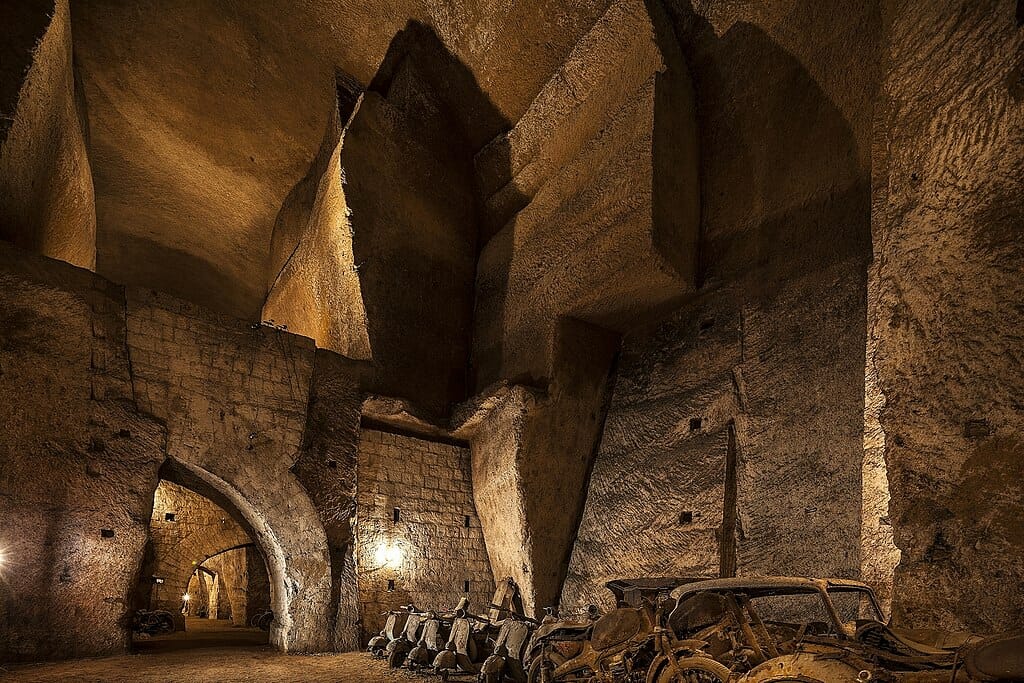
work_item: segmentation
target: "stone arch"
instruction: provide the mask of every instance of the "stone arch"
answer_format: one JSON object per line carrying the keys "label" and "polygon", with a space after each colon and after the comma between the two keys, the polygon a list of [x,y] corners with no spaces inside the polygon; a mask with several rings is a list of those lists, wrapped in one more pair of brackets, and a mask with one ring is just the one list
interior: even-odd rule
{"label": "stone arch", "polygon": [[315,509],[297,482],[284,479],[269,480],[252,477],[239,477],[231,481],[197,464],[170,457],[161,469],[161,478],[174,482],[212,500],[233,516],[246,531],[263,555],[270,583],[271,604],[275,617],[270,636],[271,644],[284,651],[321,651],[327,649],[327,615],[330,599],[331,577],[326,538]]}

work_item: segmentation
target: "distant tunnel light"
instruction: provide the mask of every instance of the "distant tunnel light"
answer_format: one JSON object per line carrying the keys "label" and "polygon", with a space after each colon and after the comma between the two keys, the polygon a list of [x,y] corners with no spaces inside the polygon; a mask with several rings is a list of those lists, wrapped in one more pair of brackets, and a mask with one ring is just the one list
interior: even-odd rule
{"label": "distant tunnel light", "polygon": [[377,547],[374,555],[377,566],[388,567],[395,569],[400,568],[404,558],[404,554],[401,548],[397,545],[392,545],[382,541]]}

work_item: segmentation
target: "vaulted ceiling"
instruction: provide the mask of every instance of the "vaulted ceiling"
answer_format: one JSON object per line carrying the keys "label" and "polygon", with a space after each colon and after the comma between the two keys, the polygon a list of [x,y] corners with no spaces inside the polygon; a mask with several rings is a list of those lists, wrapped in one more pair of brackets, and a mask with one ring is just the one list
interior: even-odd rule
{"label": "vaulted ceiling", "polygon": [[[289,190],[305,175],[318,149],[333,108],[335,68],[340,68],[366,85],[372,79],[395,34],[413,19],[432,27],[450,52],[465,64],[503,119],[515,123],[553,72],[610,3],[606,0],[587,0],[583,2],[476,0],[455,3],[439,0],[349,2],[316,0],[294,3],[256,3],[239,0],[170,0],[166,2],[92,0],[71,3],[74,53],[87,104],[97,220],[97,271],[113,280],[163,290],[232,315],[257,318],[267,293],[264,273],[275,219]],[[480,131],[489,136],[502,131]]]}

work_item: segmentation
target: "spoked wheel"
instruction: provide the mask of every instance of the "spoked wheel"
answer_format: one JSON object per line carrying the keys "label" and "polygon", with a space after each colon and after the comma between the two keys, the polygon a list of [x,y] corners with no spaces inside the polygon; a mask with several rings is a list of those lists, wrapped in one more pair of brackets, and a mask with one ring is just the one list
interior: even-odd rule
{"label": "spoked wheel", "polygon": [[732,673],[725,666],[711,659],[703,657],[687,657],[677,660],[676,671],[669,664],[665,664],[659,673],[655,683],[727,683]]}

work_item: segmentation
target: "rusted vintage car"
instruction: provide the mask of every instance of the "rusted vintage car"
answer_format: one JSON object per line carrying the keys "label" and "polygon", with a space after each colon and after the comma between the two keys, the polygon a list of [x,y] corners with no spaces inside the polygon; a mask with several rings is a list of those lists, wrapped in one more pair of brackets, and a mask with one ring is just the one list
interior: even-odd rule
{"label": "rusted vintage car", "polygon": [[[716,683],[824,683],[880,681],[902,681],[906,683],[952,683],[956,681],[1024,681],[1024,633],[985,640],[962,633],[900,629],[888,626],[870,587],[852,580],[779,577],[709,579],[680,586],[671,593],[674,604],[665,621],[674,643],[670,653],[651,663],[647,683],[689,682]],[[690,662],[703,656],[722,666],[717,675],[710,671],[697,675],[680,670],[679,662]]]}
{"label": "rusted vintage car", "polygon": [[[689,578],[649,578],[610,581],[606,586],[615,595],[617,607],[602,615],[592,607],[585,619],[575,620],[546,619],[536,631],[525,666],[529,683],[645,683],[652,663],[671,653],[675,643],[673,636],[663,625],[662,609],[674,587],[701,579]],[[729,672],[708,657],[701,657],[698,664],[713,667],[715,672]]]}

